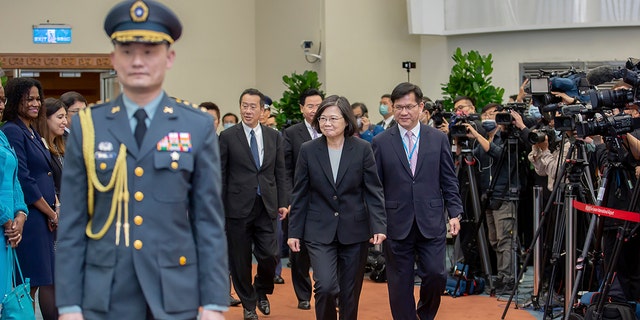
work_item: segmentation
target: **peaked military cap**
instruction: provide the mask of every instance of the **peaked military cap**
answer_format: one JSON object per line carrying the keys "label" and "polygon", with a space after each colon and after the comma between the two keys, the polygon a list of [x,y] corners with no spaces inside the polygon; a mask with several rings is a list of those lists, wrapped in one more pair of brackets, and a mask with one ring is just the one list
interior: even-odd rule
{"label": "peaked military cap", "polygon": [[167,42],[171,44],[181,36],[182,30],[182,26],[179,20],[172,10],[157,1],[151,0],[128,0],[119,3],[110,10],[105,19],[104,24],[104,29],[108,36],[114,41],[123,43],[130,42],[155,43]]}

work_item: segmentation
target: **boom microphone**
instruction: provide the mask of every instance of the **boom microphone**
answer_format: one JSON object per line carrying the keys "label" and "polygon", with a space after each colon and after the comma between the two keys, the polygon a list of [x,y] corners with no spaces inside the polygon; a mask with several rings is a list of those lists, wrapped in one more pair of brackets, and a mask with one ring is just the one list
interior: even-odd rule
{"label": "boom microphone", "polygon": [[586,76],[587,80],[591,86],[597,86],[607,82],[613,81],[611,80],[622,78],[622,74],[621,74],[620,70],[615,70],[608,66],[600,66],[595,68],[594,68],[588,72]]}

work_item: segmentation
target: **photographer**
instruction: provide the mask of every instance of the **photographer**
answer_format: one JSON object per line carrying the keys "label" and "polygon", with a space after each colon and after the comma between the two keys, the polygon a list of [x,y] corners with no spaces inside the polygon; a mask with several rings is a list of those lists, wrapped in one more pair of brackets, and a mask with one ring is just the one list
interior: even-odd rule
{"label": "photographer", "polygon": [[358,133],[359,137],[369,142],[372,142],[373,137],[384,131],[384,129],[382,126],[371,123],[368,117],[368,109],[364,103],[357,102],[350,105],[356,118],[357,124],[359,128]]}
{"label": "photographer", "polygon": [[[521,187],[518,175],[518,143],[511,145],[516,139],[511,137],[514,129],[509,126],[497,125],[495,120],[499,104],[489,104],[483,108],[481,115],[482,126],[487,132],[486,138],[476,130],[472,124],[464,123],[468,133],[466,137],[476,139],[477,143],[473,151],[474,155],[479,162],[480,174],[480,188],[481,192],[485,191],[488,198],[488,205],[486,211],[486,217],[489,241],[496,254],[497,266],[496,289],[503,292],[511,291],[514,285],[515,269],[515,252],[516,248],[514,238],[517,232],[516,216],[519,192]],[[493,183],[493,190],[489,189]]]}
{"label": "photographer", "polygon": [[452,114],[443,110],[442,100],[438,100],[434,103],[427,97],[423,97],[424,107],[420,117],[420,122],[427,125],[435,128],[439,130],[448,135],[449,133],[449,123],[446,118],[450,118]]}

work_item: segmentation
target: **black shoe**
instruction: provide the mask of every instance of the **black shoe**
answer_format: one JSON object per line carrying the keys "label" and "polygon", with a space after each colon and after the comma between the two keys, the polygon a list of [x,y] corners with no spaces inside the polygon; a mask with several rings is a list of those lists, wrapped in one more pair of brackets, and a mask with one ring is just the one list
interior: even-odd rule
{"label": "black shoe", "polygon": [[298,309],[306,310],[310,310],[310,302],[305,300],[298,302]]}
{"label": "black shoe", "polygon": [[231,295],[229,295],[229,305],[232,306],[237,306],[241,304],[241,300],[235,298]]}
{"label": "black shoe", "polygon": [[270,303],[267,297],[265,296],[261,297],[259,297],[257,301],[257,306],[258,310],[265,315],[269,315],[270,313]]}
{"label": "black shoe", "polygon": [[259,319],[257,314],[255,310],[250,310],[244,309],[243,314],[244,316],[244,320],[257,320]]}
{"label": "black shoe", "polygon": [[279,275],[275,275],[274,278],[274,284],[284,284],[285,282],[285,280]]}

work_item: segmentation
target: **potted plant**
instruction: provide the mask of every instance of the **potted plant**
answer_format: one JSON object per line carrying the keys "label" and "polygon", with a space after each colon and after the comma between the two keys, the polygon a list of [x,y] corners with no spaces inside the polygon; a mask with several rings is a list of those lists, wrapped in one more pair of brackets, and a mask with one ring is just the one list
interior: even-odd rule
{"label": "potted plant", "polygon": [[456,96],[467,96],[474,99],[476,108],[479,109],[490,103],[501,103],[504,92],[503,88],[493,86],[491,83],[492,79],[490,76],[493,70],[492,63],[492,54],[484,56],[477,51],[473,50],[463,54],[460,48],[457,48],[452,58],[455,63],[451,70],[448,83],[442,84],[445,108],[448,110],[453,110],[453,101]]}
{"label": "potted plant", "polygon": [[278,101],[274,101],[272,106],[277,115],[276,116],[277,125],[279,129],[285,128],[300,121],[302,121],[303,117],[300,111],[299,98],[301,93],[310,88],[314,88],[319,89],[321,85],[319,81],[317,72],[308,70],[301,74],[293,73],[289,76],[285,75],[282,78],[284,83],[287,88],[283,93],[282,98]]}

